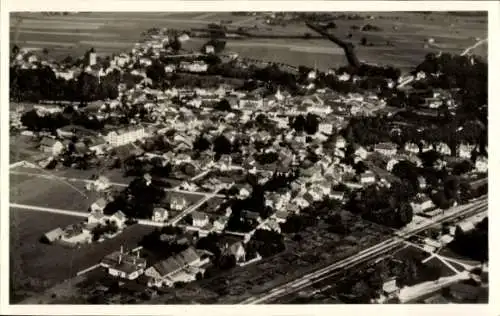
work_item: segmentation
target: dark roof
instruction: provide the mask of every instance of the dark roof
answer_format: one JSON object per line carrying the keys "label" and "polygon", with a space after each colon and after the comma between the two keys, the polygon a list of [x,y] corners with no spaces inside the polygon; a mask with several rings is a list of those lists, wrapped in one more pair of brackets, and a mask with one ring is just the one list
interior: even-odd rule
{"label": "dark roof", "polygon": [[191,213],[192,218],[195,219],[199,220],[203,220],[207,218],[207,214],[196,211],[195,211]]}
{"label": "dark roof", "polygon": [[183,263],[185,264],[189,264],[199,259],[200,258],[198,254],[194,248],[192,247],[191,247],[181,252],[177,257],[178,259],[182,259]]}
{"label": "dark roof", "polygon": [[174,257],[171,257],[163,261],[159,262],[154,265],[154,267],[161,276],[166,276],[174,273],[182,269],[183,265],[181,262],[177,261]]}

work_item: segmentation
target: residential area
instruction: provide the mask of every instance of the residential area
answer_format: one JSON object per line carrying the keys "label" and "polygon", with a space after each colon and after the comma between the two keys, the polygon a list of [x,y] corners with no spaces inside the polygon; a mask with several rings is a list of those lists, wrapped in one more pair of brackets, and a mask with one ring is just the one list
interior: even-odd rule
{"label": "residential area", "polygon": [[[469,53],[431,52],[418,58],[408,73],[396,67],[356,63],[354,53],[345,51],[349,65],[327,69],[249,59],[227,49],[231,23],[213,23],[211,38],[199,42],[201,35],[189,29],[148,28],[130,50],[104,55],[92,46],[82,55],[56,59],[49,52],[13,45],[10,60],[10,203],[11,233],[11,303],[43,304],[231,304],[288,303],[476,303],[487,302],[488,274],[488,164],[487,57]],[[310,29],[335,33],[335,28],[312,13],[289,17],[285,14],[266,14],[265,24],[317,22]],[[363,31],[374,32],[377,19],[367,17],[371,26]]]}

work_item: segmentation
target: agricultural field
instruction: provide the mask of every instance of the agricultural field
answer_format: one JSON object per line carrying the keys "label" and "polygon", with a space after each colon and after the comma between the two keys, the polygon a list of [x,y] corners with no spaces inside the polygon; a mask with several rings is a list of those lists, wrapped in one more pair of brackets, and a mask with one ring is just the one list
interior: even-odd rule
{"label": "agricultural field", "polygon": [[[229,28],[248,27],[257,34],[263,35],[302,36],[306,33],[311,33],[311,39],[263,39],[227,40],[227,51],[237,52],[243,57],[315,67],[322,69],[339,66],[345,63],[343,52],[331,42],[318,36],[302,23],[292,22],[285,26],[272,26],[265,24],[263,18],[258,16],[235,16],[228,12],[150,13],[126,13],[92,12],[66,16],[44,17],[38,14],[16,13],[11,16],[11,45],[15,42],[20,46],[38,49],[47,48],[53,58],[62,58],[68,55],[81,56],[90,46],[103,55],[129,50],[140,38],[141,32],[153,27],[163,27],[181,30],[206,27],[209,23],[218,23],[222,20],[233,20]],[[367,18],[363,20],[336,20],[337,28],[332,31],[341,38],[346,38],[349,33],[353,36],[349,39],[356,45],[360,58],[370,63],[389,64],[407,69],[419,62],[427,53],[439,51],[457,53],[474,44],[477,38],[487,38],[487,16],[472,15],[465,18],[446,12],[433,12],[428,14],[400,12],[365,12]],[[184,45],[187,50],[198,50],[206,40],[202,39],[194,39]],[[355,26],[360,27],[369,24],[379,27],[380,31],[363,32],[351,28]],[[487,56],[487,45],[476,49],[474,53]],[[364,36],[367,40],[368,46],[358,45]],[[425,45],[431,37],[435,41],[431,44]]]}
{"label": "agricultural field", "polygon": [[119,249],[122,244],[127,249],[136,247],[142,236],[152,232],[152,227],[136,225],[128,228],[121,234],[114,238],[97,244],[87,245],[77,248],[67,248],[57,245],[47,245],[40,242],[40,238],[47,232],[57,227],[63,227],[81,221],[81,218],[49,213],[10,208],[10,250],[12,255],[10,259],[11,270],[11,302],[16,303],[35,294],[39,294],[48,288],[66,279],[72,278],[81,270],[96,264],[106,255]]}
{"label": "agricultural field", "polygon": [[[44,207],[83,212],[87,212],[89,206],[94,202],[97,197],[94,192],[86,192],[84,183],[74,182],[70,183],[62,180],[50,179],[21,174],[10,173],[10,203],[33,205],[40,207]],[[38,169],[34,172],[40,172]]]}

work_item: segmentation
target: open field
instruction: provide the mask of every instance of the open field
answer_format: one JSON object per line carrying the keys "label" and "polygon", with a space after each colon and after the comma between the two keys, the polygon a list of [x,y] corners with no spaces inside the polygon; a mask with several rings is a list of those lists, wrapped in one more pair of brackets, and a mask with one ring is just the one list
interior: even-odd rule
{"label": "open field", "polygon": [[107,254],[118,249],[122,244],[126,249],[135,247],[142,236],[149,233],[154,228],[138,225],[132,226],[116,237],[98,244],[89,245],[76,249],[65,248],[57,245],[47,245],[39,242],[40,237],[45,233],[57,227],[61,227],[78,222],[79,218],[72,217],[56,214],[50,214],[32,211],[10,208],[10,233],[11,237],[10,244],[11,283],[13,287],[11,300],[15,302],[42,291],[47,288],[66,279],[74,277],[77,272],[97,263]]}
{"label": "open field", "polygon": [[[291,23],[285,27],[265,25],[260,17],[234,16],[227,12],[153,13],[149,12],[139,13],[129,12],[125,13],[93,12],[66,16],[43,17],[39,14],[17,13],[11,17],[11,39],[21,46],[35,48],[48,48],[51,55],[56,58],[61,58],[67,55],[82,55],[85,50],[94,47],[98,53],[107,54],[128,50],[140,37],[140,33],[152,27],[163,27],[186,30],[205,27],[210,23],[217,23],[223,20],[232,20],[234,29],[241,26],[257,26],[256,34],[263,35],[301,36],[307,33],[317,36],[302,23]],[[358,44],[363,36],[374,46],[357,46],[360,58],[370,63],[387,64],[408,68],[422,60],[426,53],[440,51],[458,53],[475,42],[475,38],[485,38],[487,34],[487,17],[476,16],[460,17],[443,12],[435,12],[428,14],[401,12],[366,12],[366,16],[373,16],[375,19],[355,20],[336,20],[337,29],[333,30],[340,38],[352,33],[352,43]],[[260,39],[228,40],[227,51],[237,52],[243,57],[259,58],[269,61],[277,61],[297,65],[315,66],[323,69],[344,64],[344,56],[334,44],[324,39],[314,39],[308,40],[300,39],[280,39],[264,40]],[[369,23],[383,29],[378,32],[363,32],[350,29],[352,25],[362,26]],[[186,45],[187,49],[199,49],[205,40],[197,39]],[[473,52],[482,55],[487,55],[487,48],[479,47]],[[432,37],[436,43],[430,47],[425,47],[425,42]],[[387,46],[388,40],[394,46]]]}
{"label": "open field", "polygon": [[[15,203],[70,210],[75,211],[87,212],[88,207],[94,202],[97,196],[92,192],[85,192],[85,185],[82,183],[71,183],[70,185],[63,181],[23,175],[10,174],[10,202]],[[82,192],[89,197],[87,198],[79,192]]]}

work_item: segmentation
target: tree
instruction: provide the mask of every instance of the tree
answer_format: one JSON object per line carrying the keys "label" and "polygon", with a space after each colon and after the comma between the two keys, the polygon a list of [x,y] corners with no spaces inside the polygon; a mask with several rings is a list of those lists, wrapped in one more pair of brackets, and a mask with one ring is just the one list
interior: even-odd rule
{"label": "tree", "polygon": [[181,50],[182,46],[182,45],[180,41],[176,36],[175,38],[170,44],[170,48],[175,52],[177,52]]}
{"label": "tree", "polygon": [[296,132],[300,132],[304,131],[306,123],[306,119],[301,115],[298,116],[294,118],[296,119],[293,120],[292,127]]}
{"label": "tree", "polygon": [[15,56],[18,54],[19,54],[20,50],[18,46],[16,45],[14,45],[11,52],[12,52],[12,55]]}
{"label": "tree", "polygon": [[215,109],[220,111],[229,112],[232,110],[230,103],[225,99],[221,99],[223,100],[219,101],[215,107]]}
{"label": "tree", "polygon": [[422,159],[422,165],[425,167],[433,167],[437,160],[441,159],[441,154],[434,150],[429,150],[431,151],[427,151],[420,154],[420,158]]}
{"label": "tree", "polygon": [[199,151],[204,151],[210,149],[211,145],[211,144],[203,135],[199,135],[196,139],[193,144],[193,149]]}
{"label": "tree", "polygon": [[159,61],[155,60],[146,70],[147,77],[150,78],[155,86],[162,87],[164,86],[164,82],[166,78],[166,73],[164,65]]}
{"label": "tree", "polygon": [[223,270],[228,270],[234,268],[236,265],[236,259],[234,255],[222,255],[219,259],[218,263],[218,267]]}
{"label": "tree", "polygon": [[35,131],[39,131],[41,128],[40,123],[41,119],[38,115],[35,109],[30,111],[26,112],[21,116],[21,123],[29,130]]}
{"label": "tree", "polygon": [[369,303],[371,298],[372,298],[372,291],[366,282],[366,281],[362,280],[358,280],[352,287],[352,294],[354,297],[354,301],[358,303]]}
{"label": "tree", "polygon": [[229,154],[232,152],[231,148],[232,146],[230,141],[223,135],[219,135],[214,141],[214,151],[218,154],[220,155],[225,154]]}
{"label": "tree", "polygon": [[354,166],[355,171],[356,169],[356,174],[361,174],[365,172],[365,171],[369,169],[363,161],[358,161]]}
{"label": "tree", "polygon": [[309,113],[306,117],[305,121],[305,125],[304,128],[306,132],[307,133],[311,135],[315,134],[318,131],[319,121],[318,117],[316,115]]}

